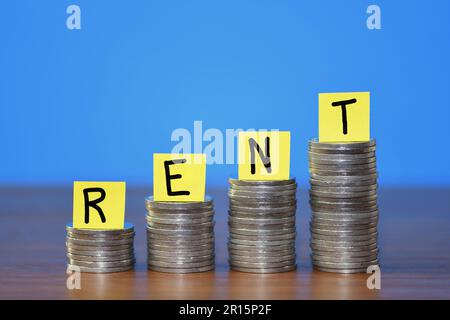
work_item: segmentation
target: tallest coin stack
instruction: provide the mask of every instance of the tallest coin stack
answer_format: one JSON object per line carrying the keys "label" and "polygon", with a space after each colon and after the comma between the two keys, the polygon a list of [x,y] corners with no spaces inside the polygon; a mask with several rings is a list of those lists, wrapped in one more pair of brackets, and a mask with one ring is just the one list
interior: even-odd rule
{"label": "tallest coin stack", "polygon": [[312,214],[310,227],[311,235],[312,260],[314,268],[322,271],[344,273],[366,272],[368,266],[378,264],[377,227],[378,218],[377,195],[377,178],[375,150],[377,146],[374,139],[367,142],[343,143],[322,143],[312,139],[309,143],[310,199]]}

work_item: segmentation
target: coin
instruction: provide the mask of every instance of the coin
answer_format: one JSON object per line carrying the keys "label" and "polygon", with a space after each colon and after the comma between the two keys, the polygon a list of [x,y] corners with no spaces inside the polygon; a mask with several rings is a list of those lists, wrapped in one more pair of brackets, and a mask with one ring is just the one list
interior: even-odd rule
{"label": "coin", "polygon": [[169,210],[182,208],[183,209],[195,209],[207,207],[211,207],[213,203],[213,199],[209,196],[205,196],[205,200],[204,201],[192,202],[158,201],[154,201],[153,196],[148,196],[145,200],[147,206],[151,208],[160,209],[169,209]]}
{"label": "coin", "polygon": [[292,271],[296,269],[296,265],[285,266],[276,268],[246,268],[230,265],[231,269],[235,271],[250,273],[278,273]]}
{"label": "coin", "polygon": [[120,235],[126,233],[133,232],[134,230],[134,225],[130,223],[125,222],[124,225],[124,229],[98,230],[100,229],[83,229],[73,228],[73,224],[71,223],[67,224],[66,227],[66,231],[75,234],[83,234],[95,236],[100,235],[105,235],[105,236],[109,235],[113,236],[114,235]]}
{"label": "coin", "polygon": [[70,253],[67,253],[67,258],[72,259],[78,261],[83,261],[100,262],[104,261],[105,262],[112,261],[125,260],[134,259],[134,254],[117,255],[113,256],[96,256],[82,255],[78,255]]}
{"label": "coin", "polygon": [[230,233],[230,237],[234,239],[240,240],[257,241],[261,241],[282,240],[291,240],[295,239],[296,235],[296,233],[295,232],[286,234],[270,235],[242,235],[237,233],[231,232]]}
{"label": "coin", "polygon": [[202,267],[192,268],[173,268],[159,267],[151,265],[147,265],[149,269],[154,271],[168,273],[177,273],[181,274],[186,273],[194,273],[205,272],[209,271],[214,270],[215,267],[213,263],[212,265]]}
{"label": "coin", "polygon": [[257,187],[263,186],[267,186],[271,187],[274,186],[278,186],[291,185],[296,183],[294,178],[286,180],[241,180],[229,178],[229,182],[231,185],[238,186],[259,186]]}
{"label": "coin", "polygon": [[68,264],[68,268],[72,269],[73,270],[77,270],[74,268],[79,268],[81,272],[92,273],[111,273],[128,271],[133,269],[135,265],[129,265],[118,267],[100,268],[96,268],[79,266]]}
{"label": "coin", "polygon": [[132,265],[135,263],[135,259],[120,260],[116,261],[102,262],[82,261],[69,258],[68,259],[68,263],[72,265],[75,265],[80,267],[99,268],[114,268]]}
{"label": "coin", "polygon": [[100,247],[104,245],[112,246],[116,246],[132,244],[134,240],[134,238],[132,238],[116,239],[112,241],[99,238],[97,239],[81,239],[69,237],[66,240],[69,245],[90,246],[98,246]]}

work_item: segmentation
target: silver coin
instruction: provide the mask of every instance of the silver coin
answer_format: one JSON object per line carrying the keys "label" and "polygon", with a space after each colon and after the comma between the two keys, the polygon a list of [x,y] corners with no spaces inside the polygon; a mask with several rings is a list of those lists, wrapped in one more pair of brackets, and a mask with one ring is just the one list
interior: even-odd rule
{"label": "silver coin", "polygon": [[147,245],[148,249],[149,250],[170,251],[170,250],[175,251],[183,251],[190,252],[199,251],[210,250],[214,249],[214,245],[213,243],[198,245],[185,246],[179,245],[175,247],[174,246],[170,246],[160,245],[155,243],[151,243]]}
{"label": "silver coin", "polygon": [[366,222],[361,224],[357,224],[347,223],[347,221],[341,221],[338,219],[334,221],[332,220],[321,220],[318,223],[317,219],[312,218],[309,226],[315,229],[328,230],[342,230],[343,232],[348,231],[356,231],[365,230],[377,227],[378,221],[372,222]]}
{"label": "silver coin", "polygon": [[126,233],[119,235],[111,235],[97,234],[97,235],[79,234],[73,233],[69,231],[67,233],[67,237],[73,239],[91,240],[94,241],[100,240],[101,241],[113,241],[125,239],[129,239],[134,238],[135,234],[134,232]]}
{"label": "silver coin", "polygon": [[375,232],[374,233],[359,235],[338,234],[332,235],[326,235],[315,233],[311,233],[311,239],[318,240],[332,241],[351,242],[368,241],[373,239],[377,237],[379,233]]}
{"label": "silver coin", "polygon": [[214,255],[214,248],[210,248],[203,250],[198,250],[194,251],[190,250],[182,250],[175,248],[173,248],[169,250],[162,250],[150,248],[148,248],[148,254],[167,257],[195,257],[209,255]]}
{"label": "silver coin", "polygon": [[360,147],[350,146],[352,147],[344,146],[338,146],[340,147],[335,146],[331,147],[325,146],[320,146],[317,144],[310,144],[308,148],[310,152],[326,154],[358,154],[371,152],[375,152],[376,150],[376,146],[368,146]]}
{"label": "silver coin", "polygon": [[375,227],[364,229],[354,230],[350,229],[336,229],[332,230],[328,229],[322,229],[311,226],[310,229],[311,233],[315,234],[331,236],[338,235],[349,235],[353,236],[369,234],[373,233],[377,231],[377,227]]}
{"label": "silver coin", "polygon": [[295,248],[295,244],[296,243],[292,242],[282,245],[272,245],[268,246],[262,245],[264,246],[258,245],[245,245],[233,243],[228,242],[228,248],[230,249],[244,251],[253,251],[263,252],[261,251],[270,252],[274,252],[286,250],[290,250],[294,248]]}
{"label": "silver coin", "polygon": [[146,207],[146,211],[150,214],[157,215],[161,214],[164,215],[168,215],[172,214],[177,215],[191,214],[196,215],[205,215],[209,214],[214,211],[214,206],[204,206],[206,207],[198,208],[198,209],[179,207],[180,208],[163,209]]}
{"label": "silver coin", "polygon": [[205,255],[199,255],[195,256],[189,255],[172,255],[172,256],[153,254],[155,253],[149,253],[148,256],[148,260],[162,261],[178,263],[188,263],[201,262],[207,260],[214,260],[215,256],[215,254],[214,253],[210,253]]}
{"label": "silver coin", "polygon": [[195,268],[169,268],[159,267],[148,265],[148,269],[154,271],[166,273],[175,273],[179,274],[190,273],[197,273],[210,271],[215,269],[215,265],[213,263],[212,265],[203,267]]}
{"label": "silver coin", "polygon": [[151,238],[147,240],[147,244],[157,245],[170,247],[171,246],[179,248],[184,247],[188,247],[206,245],[214,244],[214,238],[209,238],[198,240],[197,240],[193,243],[192,241],[188,240],[180,239],[182,240],[171,240],[151,239]]}
{"label": "silver coin", "polygon": [[186,213],[184,214],[178,214],[174,213],[164,214],[149,212],[147,216],[152,218],[156,218],[166,220],[176,219],[177,220],[189,220],[203,219],[207,218],[212,219],[214,216],[214,211],[209,211],[209,212],[197,214]]}
{"label": "silver coin", "polygon": [[130,255],[134,254],[134,248],[130,247],[126,249],[120,250],[113,250],[105,251],[101,249],[97,250],[87,250],[89,251],[84,250],[74,249],[71,247],[67,247],[67,253],[70,254],[83,256],[96,257],[112,257],[124,255]]}
{"label": "silver coin", "polygon": [[231,228],[229,229],[230,233],[242,235],[247,236],[274,236],[278,235],[291,234],[296,232],[295,224],[289,228],[280,229],[272,230],[247,229],[241,228]]}
{"label": "silver coin", "polygon": [[270,251],[263,249],[258,248],[246,249],[248,250],[235,249],[228,247],[228,251],[230,255],[236,255],[248,257],[277,257],[284,256],[295,255],[296,251],[294,246],[292,246],[288,249],[279,250],[270,250]]}
{"label": "silver coin", "polygon": [[273,190],[261,191],[263,190],[258,191],[252,190],[248,191],[240,190],[236,190],[230,189],[228,192],[228,196],[232,198],[238,197],[247,198],[257,197],[262,198],[260,197],[267,198],[280,196],[283,197],[295,197],[296,193],[296,189],[279,191],[271,191]]}
{"label": "silver coin", "polygon": [[312,221],[325,224],[330,223],[342,223],[353,222],[353,221],[366,224],[374,222],[377,222],[379,215],[377,209],[373,210],[369,211],[351,210],[334,210],[336,211],[324,210],[323,212],[317,211],[312,211],[311,220]]}
{"label": "silver coin", "polygon": [[311,152],[325,154],[330,154],[349,155],[367,153],[376,151],[376,147],[372,147],[355,149],[325,149],[321,148],[309,147],[308,151]]}
{"label": "silver coin", "polygon": [[79,261],[104,262],[123,260],[134,259],[134,254],[117,255],[113,256],[98,256],[78,255],[70,253],[67,253],[67,258]]}
{"label": "silver coin", "polygon": [[360,203],[351,205],[347,204],[344,205],[340,204],[334,205],[330,204],[326,204],[322,202],[319,204],[316,202],[310,201],[311,210],[316,213],[327,213],[331,211],[338,213],[350,213],[354,212],[355,213],[370,212],[377,211],[378,207],[376,201],[365,204]]}
{"label": "silver coin", "polygon": [[328,188],[351,188],[362,187],[373,186],[371,185],[377,184],[377,178],[374,178],[366,180],[362,180],[358,181],[358,180],[336,181],[333,177],[333,180],[329,180],[321,179],[323,180],[315,179],[311,178],[309,181],[311,186],[311,189],[316,188],[321,188],[325,187]]}
{"label": "silver coin", "polygon": [[319,186],[311,185],[310,191],[312,191],[322,193],[351,193],[375,191],[378,189],[378,183],[373,183],[375,184],[352,187],[340,186]]}
{"label": "silver coin", "polygon": [[111,236],[118,235],[131,232],[134,232],[134,225],[130,223],[125,222],[124,224],[124,228],[122,229],[109,229],[105,230],[101,229],[83,229],[73,228],[73,224],[71,223],[67,224],[66,227],[66,231],[74,234],[97,235]]}
{"label": "silver coin", "polygon": [[321,157],[321,155],[313,154],[315,153],[310,153],[308,159],[310,164],[319,165],[345,166],[362,165],[376,163],[376,156],[370,157],[357,158],[353,157],[341,157],[337,156],[329,157]]}
{"label": "silver coin", "polygon": [[244,224],[257,225],[274,225],[291,223],[295,223],[295,216],[283,218],[269,219],[259,219],[243,218],[239,217],[229,216],[229,222],[232,223]]}
{"label": "silver coin", "polygon": [[246,240],[253,241],[251,240],[261,241],[282,240],[295,240],[296,236],[295,232],[287,234],[269,235],[243,235],[230,232],[230,237],[234,239],[242,240]]}
{"label": "silver coin", "polygon": [[229,252],[229,256],[231,260],[235,260],[244,262],[259,263],[266,263],[286,261],[290,261],[295,260],[296,256],[295,252],[291,251],[287,254],[274,256],[273,255],[255,254],[244,254],[241,252],[235,253]]}
{"label": "silver coin", "polygon": [[365,257],[374,255],[378,255],[379,251],[378,248],[368,250],[364,251],[324,251],[316,249],[312,250],[312,254],[317,257],[326,257],[345,258],[354,258]]}
{"label": "silver coin", "polygon": [[246,268],[235,266],[230,266],[231,269],[235,271],[250,273],[276,273],[287,272],[292,271],[296,269],[296,265],[290,265],[292,266],[288,266],[277,268]]}
{"label": "silver coin", "polygon": [[80,267],[79,268],[81,272],[92,273],[111,273],[128,271],[133,269],[135,265],[129,265],[120,267],[102,268],[94,268],[79,266],[74,266],[69,264],[68,267],[72,269],[78,267]]}
{"label": "silver coin", "polygon": [[114,268],[132,265],[135,263],[135,258],[131,259],[115,261],[105,262],[92,262],[75,260],[70,258],[68,258],[68,263],[72,265],[75,265],[80,267],[97,268]]}
{"label": "silver coin", "polygon": [[378,259],[373,259],[375,260],[362,262],[344,263],[340,262],[336,263],[332,262],[327,262],[317,261],[313,260],[313,265],[315,266],[328,268],[339,269],[357,269],[367,267],[371,265],[377,265],[378,263]]}
{"label": "silver coin", "polygon": [[369,256],[359,257],[333,257],[314,255],[314,254],[310,256],[314,264],[316,262],[333,263],[337,264],[342,263],[346,264],[351,263],[366,263],[377,259],[378,255],[377,254]]}
{"label": "silver coin", "polygon": [[[260,232],[269,232],[267,233],[273,232],[275,233],[285,229],[290,229],[294,227],[295,227],[295,223],[291,222],[282,224],[258,225],[252,224],[237,223],[229,222],[228,224],[230,229],[240,229],[253,230],[257,230]],[[256,227],[257,225],[257,229],[255,229]]]}
{"label": "silver coin", "polygon": [[313,211],[311,215],[315,218],[330,219],[338,220],[342,221],[354,219],[368,219],[375,218],[379,216],[378,210],[373,211],[368,212],[362,211],[363,212],[357,211],[338,212],[340,211],[333,212],[329,211],[330,212],[319,212]]}
{"label": "silver coin", "polygon": [[228,180],[231,185],[240,186],[276,186],[291,185],[296,183],[294,178],[286,180],[241,180],[229,178]]}
{"label": "silver coin", "polygon": [[206,239],[210,239],[214,238],[214,233],[210,232],[210,233],[201,234],[189,235],[179,235],[175,234],[171,235],[166,235],[156,234],[151,232],[147,232],[147,238],[158,241],[156,240],[169,240],[174,241],[179,240],[194,241]]}
{"label": "silver coin", "polygon": [[101,244],[99,245],[77,245],[72,243],[66,242],[66,247],[69,249],[73,250],[90,251],[99,251],[97,252],[104,251],[112,251],[129,250],[133,248],[133,244],[121,245],[113,245],[113,246]]}
{"label": "silver coin", "polygon": [[213,264],[214,264],[214,259],[210,259],[201,262],[197,262],[191,263],[192,262],[180,263],[169,262],[154,260],[149,260],[147,265],[151,266],[169,268],[199,268],[209,266]]}
{"label": "silver coin", "polygon": [[331,191],[314,190],[310,190],[310,195],[317,198],[320,197],[329,199],[330,198],[336,198],[340,199],[345,198],[362,198],[367,199],[367,197],[372,197],[377,196],[377,190],[375,189],[376,190],[364,191],[356,191],[351,192],[347,191],[340,191],[338,190],[330,192]]}
{"label": "silver coin", "polygon": [[261,268],[265,269],[270,268],[278,268],[295,265],[295,257],[294,259],[276,262],[248,262],[235,260],[231,260],[231,258],[229,262],[232,267],[252,268]]}
{"label": "silver coin", "polygon": [[342,240],[337,238],[333,240],[329,240],[319,239],[312,237],[310,240],[311,244],[318,245],[318,246],[331,247],[352,246],[364,246],[376,243],[377,241],[377,236],[375,235],[371,237],[371,238],[363,240],[348,240],[342,239]]}
{"label": "silver coin", "polygon": [[376,157],[376,152],[374,151],[364,153],[342,154],[332,154],[318,153],[313,150],[309,150],[308,155],[310,160],[311,159],[317,159],[325,161],[350,161],[354,160],[354,161],[358,160],[375,159]]}
{"label": "silver coin", "polygon": [[256,186],[240,186],[230,185],[229,191],[230,190],[235,191],[256,192],[269,192],[290,191],[296,191],[297,187],[296,183],[292,184],[277,186],[266,186],[262,185]]}
{"label": "silver coin", "polygon": [[373,185],[373,181],[378,178],[378,173],[370,173],[366,174],[343,176],[345,175],[325,175],[317,174],[311,171],[310,175],[310,179],[314,182],[318,180],[319,181],[326,181],[329,183],[348,183],[346,184],[358,182],[356,183],[361,183],[364,181],[370,181]]}
{"label": "silver coin", "polygon": [[294,243],[295,239],[283,240],[270,240],[266,241],[260,240],[244,240],[233,238],[229,238],[229,243],[240,245],[255,246],[276,246],[290,244],[290,243]]}
{"label": "silver coin", "polygon": [[343,142],[339,143],[333,142],[319,142],[318,139],[314,138],[308,141],[308,145],[314,147],[318,148],[333,149],[356,149],[368,147],[376,146],[376,140],[374,139],[370,139],[369,141],[357,142]]}
{"label": "silver coin", "polygon": [[212,197],[206,195],[204,201],[187,202],[189,201],[180,202],[182,201],[154,201],[153,196],[150,196],[145,199],[146,205],[147,206],[151,208],[159,209],[163,209],[186,208],[192,208],[192,209],[212,206],[213,202],[213,201]]}
{"label": "silver coin", "polygon": [[346,269],[341,269],[325,268],[317,266],[313,266],[314,269],[319,271],[333,273],[349,274],[360,273],[366,273],[367,268]]}
{"label": "silver coin", "polygon": [[339,172],[342,171],[346,172],[355,171],[365,171],[369,170],[372,171],[372,170],[376,171],[376,162],[367,163],[361,164],[345,164],[341,163],[337,164],[322,164],[310,162],[309,165],[309,169],[312,171],[316,170],[321,171],[335,171]]}
{"label": "silver coin", "polygon": [[205,228],[193,229],[186,229],[182,228],[172,229],[160,228],[156,228],[149,226],[147,226],[147,230],[149,233],[156,234],[164,235],[177,236],[192,236],[202,234],[213,233],[214,231],[214,226]]}
{"label": "silver coin", "polygon": [[363,203],[363,204],[370,203],[377,201],[377,196],[376,192],[371,195],[364,195],[355,197],[353,193],[353,197],[329,197],[329,195],[323,196],[325,195],[319,195],[311,194],[310,192],[310,199],[312,202],[322,204],[322,203],[333,204],[344,205],[348,203],[352,204],[356,204]]}
{"label": "silver coin", "polygon": [[377,172],[376,168],[360,170],[342,170],[344,169],[338,170],[320,170],[318,169],[310,168],[309,172],[310,170],[311,175],[315,175],[317,177],[321,177],[324,179],[329,177],[332,178],[348,178],[366,176],[370,175],[377,174]]}
{"label": "silver coin", "polygon": [[346,252],[344,253],[353,252],[362,252],[360,251],[367,252],[377,248],[377,243],[375,242],[370,244],[361,246],[359,245],[355,245],[357,246],[350,244],[349,246],[348,244],[344,245],[337,244],[333,246],[318,244],[311,243],[310,246],[313,251],[316,251],[314,250],[329,252],[329,251],[338,253],[339,252]]}
{"label": "silver coin", "polygon": [[98,239],[92,240],[67,237],[66,240],[70,245],[91,246],[101,246],[105,245],[109,246],[113,246],[128,245],[133,243],[134,239],[135,238],[116,239],[112,240]]}
{"label": "silver coin", "polygon": [[150,223],[168,224],[181,225],[190,225],[195,224],[193,225],[204,224],[211,224],[213,220],[212,219],[211,217],[202,218],[198,219],[168,219],[164,219],[151,216],[147,216],[147,222]]}
{"label": "silver coin", "polygon": [[174,230],[208,230],[214,227],[215,223],[214,221],[211,221],[203,223],[199,223],[195,225],[187,224],[179,225],[181,224],[165,224],[151,221],[147,221],[147,226],[149,226],[155,229]]}
{"label": "silver coin", "polygon": [[251,214],[246,213],[236,212],[231,211],[230,213],[229,211],[229,216],[238,217],[249,219],[276,219],[281,218],[294,217],[296,213],[295,212],[291,212],[275,214],[255,214],[249,213]]}
{"label": "silver coin", "polygon": [[234,205],[230,206],[230,211],[239,212],[251,213],[266,214],[274,214],[288,212],[296,211],[296,205],[292,206],[280,207],[271,208],[273,207],[261,207],[241,206]]}

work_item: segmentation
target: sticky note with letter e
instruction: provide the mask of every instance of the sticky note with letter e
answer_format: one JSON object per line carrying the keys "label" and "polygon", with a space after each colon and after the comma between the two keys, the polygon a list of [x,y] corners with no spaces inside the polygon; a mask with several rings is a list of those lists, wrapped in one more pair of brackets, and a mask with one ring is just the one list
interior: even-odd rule
{"label": "sticky note with letter e", "polygon": [[175,201],[186,202],[204,201],[205,196],[206,174],[206,154],[154,154],[153,157],[153,197],[155,201]]}
{"label": "sticky note with letter e", "polygon": [[81,229],[101,229],[105,230],[114,229],[124,229],[125,205],[125,199],[126,187],[125,182],[89,182],[75,181],[73,188],[73,227]]}
{"label": "sticky note with letter e", "polygon": [[290,178],[290,132],[286,131],[255,131],[253,132],[239,132],[238,139],[238,178],[241,180],[286,180]]}
{"label": "sticky note with letter e", "polygon": [[323,93],[319,94],[319,142],[343,142],[370,141],[370,92],[343,92],[341,93]]}

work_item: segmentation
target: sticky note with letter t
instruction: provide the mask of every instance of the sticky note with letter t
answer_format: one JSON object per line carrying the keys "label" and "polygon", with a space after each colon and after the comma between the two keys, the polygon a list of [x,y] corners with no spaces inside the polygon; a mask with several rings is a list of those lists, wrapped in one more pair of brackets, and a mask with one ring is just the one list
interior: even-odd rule
{"label": "sticky note with letter t", "polygon": [[153,193],[154,201],[192,201],[204,201],[205,196],[206,174],[206,154],[154,154],[153,159]]}
{"label": "sticky note with letter t", "polygon": [[83,229],[124,229],[125,204],[125,197],[126,189],[125,182],[87,182],[75,181],[73,188],[73,227]]}
{"label": "sticky note with letter t", "polygon": [[255,131],[253,132],[239,132],[238,139],[238,178],[241,180],[286,180],[290,178],[290,132],[286,131]]}
{"label": "sticky note with letter t", "polygon": [[323,93],[319,94],[319,142],[339,142],[366,141],[370,140],[370,92],[344,92],[342,93]]}

